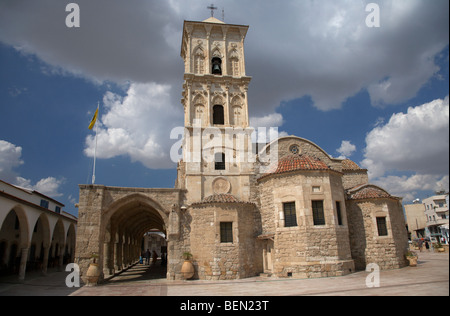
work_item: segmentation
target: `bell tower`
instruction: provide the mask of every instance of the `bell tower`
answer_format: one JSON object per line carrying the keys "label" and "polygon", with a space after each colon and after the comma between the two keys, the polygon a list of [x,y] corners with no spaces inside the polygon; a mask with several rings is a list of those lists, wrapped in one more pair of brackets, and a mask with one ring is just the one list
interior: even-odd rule
{"label": "bell tower", "polygon": [[244,42],[249,26],[227,24],[213,17],[201,22],[189,21],[184,22],[181,52],[185,68],[183,89],[181,102],[184,108],[186,137],[183,146],[183,159],[185,175],[183,186],[189,189],[188,202],[198,202],[211,195],[224,194],[231,194],[244,201],[249,201],[249,178],[253,164],[247,157],[251,151],[251,137],[249,132],[248,99],[247,90],[252,77],[246,76]]}
{"label": "bell tower", "polygon": [[[185,127],[193,126],[195,118],[201,120],[202,127],[214,126],[233,127],[248,127],[248,107],[247,92],[251,77],[246,76],[244,52],[244,42],[249,26],[226,24],[216,18],[212,17],[202,22],[184,21],[181,55],[184,61],[185,68],[182,103],[185,110]],[[222,106],[216,108],[218,112],[213,111],[215,106]]]}

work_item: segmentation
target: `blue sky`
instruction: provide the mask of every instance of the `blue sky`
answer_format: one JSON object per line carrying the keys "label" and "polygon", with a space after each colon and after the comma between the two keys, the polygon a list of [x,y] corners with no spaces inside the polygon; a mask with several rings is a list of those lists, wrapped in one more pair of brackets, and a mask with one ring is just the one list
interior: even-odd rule
{"label": "blue sky", "polygon": [[[77,215],[78,184],[89,183],[92,175],[93,132],[87,129],[98,102],[101,102],[96,183],[114,186],[173,188],[176,175],[175,164],[169,159],[169,151],[174,142],[169,136],[171,128],[183,125],[183,109],[180,103],[184,62],[179,58],[183,20],[203,20],[209,17],[208,1],[180,1],[134,0],[132,5],[123,1],[87,0],[74,1],[80,6],[80,28],[66,28],[66,1],[19,1],[3,0],[0,4],[0,179],[35,189],[64,203],[66,211]],[[270,0],[251,1],[224,0],[215,2],[219,8],[225,8],[226,23],[250,25],[246,41],[247,74],[253,77],[249,90],[250,114],[253,125],[278,127],[280,132],[312,140],[334,157],[346,157],[369,169],[371,181],[410,201],[415,198],[424,198],[440,189],[448,190],[449,140],[449,32],[448,0],[334,1],[285,0],[284,7]],[[380,28],[368,28],[365,24],[366,6],[371,1],[380,6]]]}

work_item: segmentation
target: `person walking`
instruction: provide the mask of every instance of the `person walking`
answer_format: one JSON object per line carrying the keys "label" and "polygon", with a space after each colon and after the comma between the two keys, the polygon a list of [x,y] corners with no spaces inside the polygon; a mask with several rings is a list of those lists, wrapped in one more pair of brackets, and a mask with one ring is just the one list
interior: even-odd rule
{"label": "person walking", "polygon": [[146,264],[149,265],[150,263],[150,252],[148,248],[145,253]]}
{"label": "person walking", "polygon": [[157,255],[156,251],[153,251],[153,264],[156,264],[158,257],[158,253]]}
{"label": "person walking", "polygon": [[422,252],[423,248],[423,239],[419,239],[418,242],[419,251]]}

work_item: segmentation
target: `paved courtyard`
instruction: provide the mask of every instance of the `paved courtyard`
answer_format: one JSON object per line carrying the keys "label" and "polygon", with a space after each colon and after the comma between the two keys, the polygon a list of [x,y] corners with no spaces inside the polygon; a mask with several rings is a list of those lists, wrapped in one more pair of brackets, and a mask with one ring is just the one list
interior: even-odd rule
{"label": "paved courtyard", "polygon": [[150,267],[138,264],[127,271],[97,287],[66,288],[64,281],[69,272],[52,272],[46,277],[30,275],[24,283],[20,284],[12,280],[0,280],[0,296],[9,295],[19,296],[23,295],[96,296],[241,296],[302,296],[306,295],[335,296],[413,296],[417,295],[444,296],[449,296],[449,254],[427,253],[419,253],[419,264],[416,268],[410,267],[396,270],[382,271],[380,275],[380,288],[368,288],[365,283],[369,273],[364,271],[341,277],[313,279],[267,279],[259,277],[234,281],[167,281],[160,276],[165,273],[160,266]]}

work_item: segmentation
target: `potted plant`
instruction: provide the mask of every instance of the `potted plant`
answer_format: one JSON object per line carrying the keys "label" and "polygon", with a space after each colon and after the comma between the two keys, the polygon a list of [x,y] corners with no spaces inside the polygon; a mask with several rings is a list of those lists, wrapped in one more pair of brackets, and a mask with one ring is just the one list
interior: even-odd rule
{"label": "potted plant", "polygon": [[98,282],[100,275],[100,269],[98,263],[96,263],[96,259],[99,257],[97,253],[93,253],[92,252],[91,257],[93,260],[88,269],[86,274],[87,284],[89,286],[96,286]]}
{"label": "potted plant", "polygon": [[433,244],[433,246],[437,252],[445,252],[445,249],[440,242],[439,240],[436,244]]}
{"label": "potted plant", "polygon": [[194,266],[191,261],[192,257],[193,257],[191,253],[187,252],[186,251],[183,255],[184,262],[181,269],[181,273],[184,279],[187,280],[191,279],[194,276],[195,272]]}
{"label": "potted plant", "polygon": [[408,251],[406,255],[406,259],[409,261],[409,265],[412,267],[416,267],[417,265],[417,263],[418,257],[416,253],[412,251]]}

